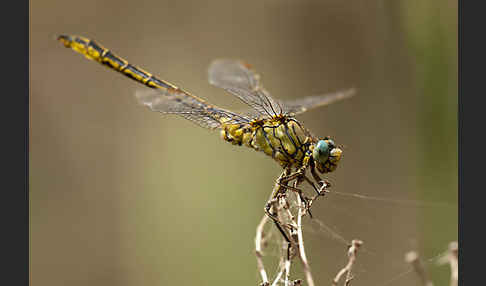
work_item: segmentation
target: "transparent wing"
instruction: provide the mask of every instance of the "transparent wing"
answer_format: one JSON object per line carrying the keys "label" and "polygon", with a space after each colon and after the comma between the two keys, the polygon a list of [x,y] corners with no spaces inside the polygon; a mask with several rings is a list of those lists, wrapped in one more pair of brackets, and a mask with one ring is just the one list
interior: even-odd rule
{"label": "transparent wing", "polygon": [[[283,110],[282,114],[292,116],[300,114],[309,110],[315,108],[328,105],[337,101],[348,98],[355,95],[356,91],[353,87],[353,89],[344,90],[339,92],[313,96],[309,96],[293,100],[281,101],[280,104]],[[260,114],[253,109],[248,109],[246,110],[237,111],[237,113],[243,115],[247,118],[257,118]]]}
{"label": "transparent wing", "polygon": [[356,89],[352,88],[349,89],[327,94],[313,96],[309,96],[301,98],[295,100],[285,101],[281,102],[284,112],[284,114],[290,114],[295,115],[300,114],[306,111],[317,107],[324,106],[328,105],[341,100],[348,98],[356,94]]}
{"label": "transparent wing", "polygon": [[210,105],[203,100],[180,90],[172,89],[167,89],[163,90],[157,89],[158,90],[137,91],[135,95],[140,104],[147,106],[150,110],[162,113],[163,114],[176,114],[195,123],[203,128],[214,129],[219,128],[223,122],[228,123],[248,123],[250,120],[236,113],[231,112],[215,106]]}
{"label": "transparent wing", "polygon": [[240,99],[254,109],[261,115],[271,117],[282,113],[283,111],[278,101],[272,98],[268,92],[263,87],[260,82],[260,76],[247,64],[242,61],[227,59],[219,59],[212,62],[209,68],[209,83],[213,85],[224,89]]}

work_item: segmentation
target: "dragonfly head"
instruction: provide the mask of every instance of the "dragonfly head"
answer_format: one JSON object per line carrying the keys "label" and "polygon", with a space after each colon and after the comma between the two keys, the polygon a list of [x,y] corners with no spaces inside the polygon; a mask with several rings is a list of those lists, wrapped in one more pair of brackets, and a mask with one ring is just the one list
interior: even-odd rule
{"label": "dragonfly head", "polygon": [[317,169],[322,173],[326,173],[334,171],[337,167],[338,162],[341,158],[342,150],[335,145],[334,141],[327,137],[320,140],[315,144],[312,152],[312,156],[316,165]]}

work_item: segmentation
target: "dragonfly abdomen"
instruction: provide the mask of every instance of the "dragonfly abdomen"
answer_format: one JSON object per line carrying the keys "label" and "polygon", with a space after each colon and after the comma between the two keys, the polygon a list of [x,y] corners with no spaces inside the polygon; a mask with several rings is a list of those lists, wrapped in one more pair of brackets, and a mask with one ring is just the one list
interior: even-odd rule
{"label": "dragonfly abdomen", "polygon": [[235,145],[243,145],[265,153],[273,158],[283,166],[300,166],[307,150],[310,144],[310,138],[305,130],[296,120],[292,119],[278,120],[273,118],[259,121],[255,124],[231,124],[222,126],[221,134],[223,139]]}
{"label": "dragonfly abdomen", "polygon": [[116,55],[96,42],[83,37],[62,35],[57,38],[65,45],[65,46],[74,50],[79,53],[83,54],[87,58],[98,62],[106,66],[123,74],[128,77],[141,83],[151,88],[158,88],[177,89],[177,87],[165,81],[158,79],[148,72],[140,68],[130,64],[124,59]]}

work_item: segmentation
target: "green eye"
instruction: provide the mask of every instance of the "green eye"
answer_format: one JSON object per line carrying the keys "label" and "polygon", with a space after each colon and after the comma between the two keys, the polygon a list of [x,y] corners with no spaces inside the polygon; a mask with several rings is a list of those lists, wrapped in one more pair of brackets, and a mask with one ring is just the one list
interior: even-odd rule
{"label": "green eye", "polygon": [[329,157],[330,147],[328,143],[324,140],[320,140],[316,145],[313,151],[313,156],[314,160],[315,160],[323,164],[324,164]]}

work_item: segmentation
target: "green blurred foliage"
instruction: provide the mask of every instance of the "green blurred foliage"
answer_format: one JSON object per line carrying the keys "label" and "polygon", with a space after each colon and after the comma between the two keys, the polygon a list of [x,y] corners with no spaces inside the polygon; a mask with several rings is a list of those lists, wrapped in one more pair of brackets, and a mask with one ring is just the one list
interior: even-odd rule
{"label": "green blurred foliage", "polygon": [[[458,51],[457,18],[457,1],[409,1],[402,9],[405,19],[410,50],[415,60],[416,87],[419,106],[418,120],[419,144],[419,187],[417,191],[424,200],[431,201],[445,201],[453,203],[457,202],[458,171],[457,104]],[[422,215],[423,219],[420,224],[422,245],[420,250],[427,255],[432,255],[442,251],[451,238],[457,239],[457,226],[458,222],[457,207],[445,213],[437,213],[430,209],[424,209]],[[447,269],[439,269],[431,267],[432,277],[436,285],[444,285],[448,283]],[[428,226],[432,224],[437,225],[443,230],[438,232]]]}

